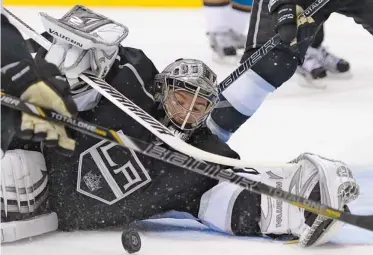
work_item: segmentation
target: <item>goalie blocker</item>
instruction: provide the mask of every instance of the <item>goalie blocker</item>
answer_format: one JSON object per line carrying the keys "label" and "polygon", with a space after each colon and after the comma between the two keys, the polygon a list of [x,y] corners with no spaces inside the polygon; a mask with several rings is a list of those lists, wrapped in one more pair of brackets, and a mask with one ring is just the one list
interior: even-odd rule
{"label": "goalie blocker", "polygon": [[[63,230],[96,229],[112,226],[123,226],[135,221],[161,215],[170,212],[182,212],[190,217],[197,219],[214,229],[237,235],[278,235],[289,234],[300,238],[300,243],[304,246],[324,243],[342,225],[338,222],[305,212],[301,209],[267,197],[255,194],[229,183],[221,183],[217,181],[139,154],[109,142],[99,141],[80,133],[74,133],[77,143],[76,153],[69,160],[44,147],[44,154],[49,175],[50,209],[58,214],[59,228]],[[141,50],[119,46],[118,55],[104,79],[147,112],[159,119],[171,130],[192,145],[209,152],[233,158],[238,158],[237,154],[210,132],[202,123],[217,102],[217,95],[216,75],[203,63],[197,60],[183,59],[172,62],[160,75],[151,60],[147,58]],[[358,195],[358,187],[346,165],[340,162],[326,159],[312,154],[302,154],[289,167],[274,169],[260,169],[263,174],[255,176],[245,169],[235,170],[270,185],[310,198],[337,209],[341,209]],[[73,90],[75,100],[79,108],[81,118],[118,131],[118,136],[122,133],[150,142],[156,140],[149,132],[122,112],[107,100],[100,97],[94,91],[85,86],[82,90]],[[54,61],[63,63],[67,54],[55,55]],[[9,172],[18,172],[11,164]],[[73,46],[64,48],[68,50],[75,50]],[[320,232],[320,228],[326,231]]]}

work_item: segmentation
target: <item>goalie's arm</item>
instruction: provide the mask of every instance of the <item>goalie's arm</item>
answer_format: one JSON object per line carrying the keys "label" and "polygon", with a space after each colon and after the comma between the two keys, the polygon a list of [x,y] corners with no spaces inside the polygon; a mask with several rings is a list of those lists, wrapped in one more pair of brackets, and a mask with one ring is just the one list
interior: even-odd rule
{"label": "goalie's arm", "polygon": [[[26,59],[32,60],[32,57],[28,50],[25,42],[22,36],[15,26],[12,24],[4,14],[1,14],[1,64],[2,74],[5,72],[6,66],[20,61]],[[1,148],[2,152],[6,151],[14,136],[16,132],[15,128],[9,128],[19,125],[19,113],[5,107],[1,107]],[[9,94],[9,88],[7,88],[6,84],[3,79],[3,74],[2,77],[2,90],[8,91]]]}
{"label": "goalie's arm", "polygon": [[[38,104],[68,116],[75,114],[76,110],[76,106],[70,94],[68,85],[58,77],[60,74],[57,67],[41,59],[33,59],[22,36],[13,24],[16,25],[18,21],[4,7],[2,10],[1,38],[2,64],[1,82],[2,84],[2,91],[21,98],[26,101]],[[53,127],[54,123],[50,123],[44,120],[37,119],[29,115],[21,114],[6,108],[2,108],[2,140],[1,138],[2,153],[6,151],[15,134],[26,140],[43,141],[52,147],[56,147],[61,152],[70,155],[75,148],[75,142],[67,136],[63,127]]]}

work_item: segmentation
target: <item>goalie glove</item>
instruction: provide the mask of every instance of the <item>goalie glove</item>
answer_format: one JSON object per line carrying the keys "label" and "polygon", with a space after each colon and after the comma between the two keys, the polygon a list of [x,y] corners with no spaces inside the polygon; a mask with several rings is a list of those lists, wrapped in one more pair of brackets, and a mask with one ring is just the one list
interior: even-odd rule
{"label": "goalie glove", "polygon": [[[24,60],[20,62],[10,64],[2,68],[2,87],[6,93],[19,97],[23,100],[55,111],[65,116],[71,117],[76,114],[77,110],[76,106],[70,94],[69,86],[60,75],[60,73],[56,66],[47,62],[43,59],[36,59],[35,62],[31,60]],[[8,124],[7,128],[17,130],[20,137],[27,140],[39,141],[43,141],[46,146],[56,148],[58,152],[68,156],[72,154],[75,148],[75,141],[68,136],[64,127],[53,122],[43,120],[22,112],[22,118],[18,116],[12,116],[3,120]],[[2,139],[13,139],[10,137],[2,137]],[[5,145],[2,149],[6,150]],[[21,123],[19,123],[19,119],[21,119]]]}
{"label": "goalie glove", "polygon": [[128,28],[123,25],[94,12],[85,7],[80,5],[76,5],[60,19],[56,19],[45,13],[40,13],[42,18],[42,22],[47,32],[54,37],[54,41],[45,58],[49,62],[51,62],[58,66],[61,71],[67,78],[73,90],[79,84],[78,75],[85,71],[89,71],[100,78],[104,78],[109,71],[117,56],[120,44],[128,34]]}
{"label": "goalie glove", "polygon": [[294,0],[270,0],[268,6],[269,13],[274,17],[275,23],[275,30],[279,35],[282,42],[286,45],[294,45],[301,42],[306,41],[312,40],[317,28],[315,21],[312,17],[306,17],[302,15],[303,11],[302,7],[296,4]]}

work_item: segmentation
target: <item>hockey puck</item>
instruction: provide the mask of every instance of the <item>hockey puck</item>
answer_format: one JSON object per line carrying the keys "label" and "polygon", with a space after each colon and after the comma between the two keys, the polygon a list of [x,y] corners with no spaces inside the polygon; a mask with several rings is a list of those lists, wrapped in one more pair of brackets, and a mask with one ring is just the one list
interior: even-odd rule
{"label": "hockey puck", "polygon": [[130,254],[137,252],[141,249],[141,240],[140,236],[136,230],[132,229],[125,229],[122,234],[122,238],[121,236],[123,248]]}

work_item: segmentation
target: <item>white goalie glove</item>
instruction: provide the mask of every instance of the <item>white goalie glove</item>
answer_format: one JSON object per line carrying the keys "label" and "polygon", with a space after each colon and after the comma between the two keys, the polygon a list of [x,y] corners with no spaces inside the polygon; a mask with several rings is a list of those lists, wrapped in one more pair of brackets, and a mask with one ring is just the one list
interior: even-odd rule
{"label": "white goalie glove", "polygon": [[85,7],[80,5],[76,5],[60,19],[56,19],[45,13],[40,13],[43,24],[48,33],[54,37],[54,41],[45,58],[49,62],[53,63],[58,66],[61,71],[66,77],[73,90],[80,84],[78,78],[79,74],[88,71],[100,78],[104,78],[109,71],[117,56],[120,43],[128,36],[128,28],[123,25],[94,12]]}
{"label": "white goalie glove", "polygon": [[48,197],[48,187],[47,189],[48,177],[45,162],[43,155],[39,152],[22,150],[8,150],[5,154],[1,161],[1,242],[10,242],[42,234],[56,230],[58,225],[57,214],[49,211],[45,208]]}

